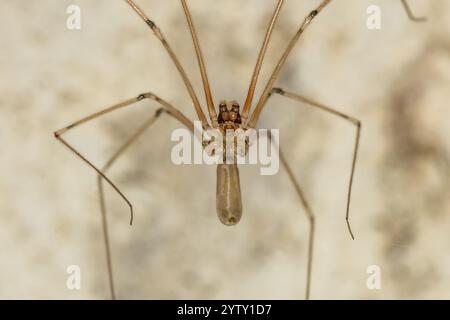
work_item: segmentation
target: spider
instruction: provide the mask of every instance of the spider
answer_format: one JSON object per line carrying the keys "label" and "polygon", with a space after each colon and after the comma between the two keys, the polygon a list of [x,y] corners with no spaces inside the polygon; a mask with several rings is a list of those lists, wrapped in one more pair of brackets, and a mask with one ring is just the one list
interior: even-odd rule
{"label": "spider", "polygon": [[[304,32],[312,22],[333,0],[324,0],[305,17],[298,30],[288,44],[273,71],[263,91],[251,113],[253,99],[259,75],[273,30],[285,0],[278,0],[266,32],[256,63],[249,87],[246,99],[242,107],[235,101],[222,101],[218,106],[218,113],[215,106],[200,45],[189,8],[185,0],[180,0],[183,8],[194,45],[203,85],[209,119],[206,117],[192,84],[175,53],[159,27],[155,24],[133,0],[125,0],[134,12],[138,14],[159,40],[175,65],[190,96],[198,118],[202,125],[203,129],[214,129],[222,131],[239,129],[245,131],[255,128],[261,113],[272,95],[279,95],[321,110],[334,115],[347,121],[354,126],[356,131],[347,193],[345,218],[348,230],[352,239],[354,238],[349,219],[350,202],[361,131],[361,121],[356,118],[340,112],[330,107],[303,96],[274,86],[276,80],[291,52]],[[102,222],[103,236],[105,243],[110,293],[112,300],[116,298],[113,276],[103,185],[104,180],[120,195],[130,208],[130,226],[133,222],[133,206],[126,196],[106,174],[107,171],[122,154],[147,130],[158,120],[163,113],[177,120],[194,134],[194,123],[189,119],[178,109],[152,92],[146,92],[90,115],[54,132],[54,136],[70,150],[88,165],[98,173],[97,180],[99,193]],[[112,156],[103,167],[99,168],[78,151],[62,137],[64,133],[87,122],[119,109],[131,106],[145,99],[155,100],[161,107],[140,127],[129,138]],[[242,204],[238,166],[235,162],[217,165],[217,172],[216,208],[219,219],[222,223],[228,226],[236,225],[240,221],[242,214]],[[301,187],[281,149],[279,155],[282,165],[287,172],[290,180],[300,200],[309,223],[309,229],[305,297],[310,299],[315,223],[315,217]],[[409,18],[414,21],[419,22],[426,19],[415,17],[407,4],[406,0],[401,0]]]}

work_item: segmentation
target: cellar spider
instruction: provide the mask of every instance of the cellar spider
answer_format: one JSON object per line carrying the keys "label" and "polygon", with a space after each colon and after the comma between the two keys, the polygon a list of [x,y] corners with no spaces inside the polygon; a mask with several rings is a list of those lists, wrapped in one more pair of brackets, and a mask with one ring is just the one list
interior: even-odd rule
{"label": "cellar spider", "polygon": [[[130,208],[130,226],[133,222],[133,206],[126,196],[106,174],[108,170],[121,155],[147,130],[155,123],[163,113],[172,117],[194,133],[194,124],[184,114],[168,102],[151,92],[147,92],[109,107],[79,120],[55,132],[54,136],[70,150],[88,165],[98,173],[97,177],[104,243],[105,243],[110,294],[112,299],[116,298],[114,285],[113,272],[103,186],[103,181],[107,182],[123,199]],[[206,117],[193,86],[177,56],[159,28],[133,0],[125,0],[128,4],[143,20],[162,44],[176,67],[190,96],[198,118],[204,129],[233,130],[247,130],[255,128],[261,113],[270,97],[277,95],[311,106],[348,121],[356,130],[346,201],[346,211],[345,218],[350,237],[354,239],[349,219],[350,202],[361,131],[361,121],[325,105],[303,96],[273,86],[280,72],[295,45],[303,33],[324,8],[328,6],[333,0],[322,0],[320,4],[305,17],[298,30],[288,44],[273,71],[251,114],[251,109],[257,82],[272,33],[283,4],[285,0],[278,0],[273,14],[267,29],[256,63],[245,102],[241,111],[238,102],[220,102],[217,114],[199,42],[189,8],[185,0],[180,0],[182,5],[194,46],[202,80],[209,118]],[[159,104],[160,108],[133,133],[123,145],[119,147],[102,168],[96,166],[62,137],[64,133],[94,119],[119,109],[127,107],[146,99],[153,100]],[[238,167],[235,162],[217,165],[217,178],[216,205],[218,217],[223,224],[230,226],[238,223],[242,214],[242,205]],[[315,223],[315,217],[300,185],[284,154],[280,149],[279,154],[282,165],[286,171],[305,211],[309,224],[309,230],[305,296],[308,300],[310,295]],[[426,19],[414,17],[406,0],[401,1],[410,19],[418,22]]]}

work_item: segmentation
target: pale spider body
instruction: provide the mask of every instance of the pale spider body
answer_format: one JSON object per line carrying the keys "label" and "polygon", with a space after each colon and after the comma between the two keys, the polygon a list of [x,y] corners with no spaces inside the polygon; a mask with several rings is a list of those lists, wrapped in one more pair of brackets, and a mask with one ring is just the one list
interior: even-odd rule
{"label": "pale spider body", "polygon": [[[222,149],[225,150],[230,147],[227,139],[227,135],[232,134],[233,138],[232,144],[233,150],[233,156],[232,163],[227,163],[227,157],[225,152],[223,164],[218,164],[217,169],[216,207],[218,217],[223,224],[229,226],[236,225],[240,220],[242,216],[242,200],[240,184],[239,171],[236,161],[236,156],[238,151],[237,144],[237,136],[233,133],[240,129],[246,131],[242,127],[242,121],[240,113],[240,105],[235,101],[224,101],[219,104],[218,127],[223,138],[222,145]],[[249,149],[246,147],[244,153]],[[247,146],[247,139],[245,142]]]}

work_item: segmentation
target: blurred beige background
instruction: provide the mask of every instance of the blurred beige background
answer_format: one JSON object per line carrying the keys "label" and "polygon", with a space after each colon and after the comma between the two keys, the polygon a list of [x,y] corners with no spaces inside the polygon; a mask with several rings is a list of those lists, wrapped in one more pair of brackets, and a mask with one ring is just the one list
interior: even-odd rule
{"label": "blurred beige background", "polygon": [[[450,0],[409,0],[414,12],[430,17],[425,25],[409,22],[399,0],[336,0],[318,17],[296,47],[276,85],[328,104],[363,121],[359,161],[356,173],[351,215],[356,241],[351,240],[345,225],[345,198],[355,129],[345,121],[279,97],[273,98],[261,118],[260,127],[281,129],[281,142],[318,218],[312,288],[312,299],[450,299],[450,109]],[[159,42],[124,1],[9,0],[0,2],[0,71],[0,219],[0,298],[104,299],[109,297],[95,173],[54,139],[52,132],[86,115],[146,91],[155,92],[193,118],[193,107],[176,71]],[[180,125],[166,116],[123,157],[109,173],[135,205],[135,226],[128,226],[128,208],[109,187],[107,194],[118,298],[276,298],[303,299],[305,287],[307,219],[284,170],[273,176],[259,176],[259,167],[241,167],[241,183],[244,199],[244,216],[238,227],[226,228],[217,219],[215,209],[215,167],[203,166],[174,166],[170,161],[170,132]],[[276,1],[246,0],[190,0],[190,6],[198,30],[216,103],[223,98],[243,102],[263,35]],[[115,113],[72,131],[66,138],[100,166],[157,105],[147,101],[137,107]],[[153,20],[160,26],[191,77],[199,96],[204,100],[192,44],[179,1],[136,0]],[[276,28],[261,76],[265,80],[304,16],[319,2],[315,0],[287,0]],[[371,3],[382,7],[382,30],[373,31],[366,29],[366,9]],[[82,289],[76,292],[66,289],[66,267],[75,264],[82,268]],[[82,30],[66,29],[66,9],[71,3],[81,6]],[[379,265],[382,272],[382,290],[367,290],[367,266]]]}

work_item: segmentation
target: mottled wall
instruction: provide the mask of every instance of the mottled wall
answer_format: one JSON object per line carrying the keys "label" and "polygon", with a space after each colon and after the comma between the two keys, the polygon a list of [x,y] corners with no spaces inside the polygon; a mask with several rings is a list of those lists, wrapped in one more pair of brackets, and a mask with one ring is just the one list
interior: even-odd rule
{"label": "mottled wall", "polygon": [[[429,16],[427,24],[410,23],[398,0],[335,0],[310,26],[284,68],[276,85],[318,100],[362,120],[363,130],[352,205],[352,221],[357,240],[352,241],[345,227],[345,199],[355,129],[345,121],[280,97],[272,98],[261,119],[260,127],[281,128],[281,142],[317,216],[317,233],[313,277],[312,298],[363,299],[450,298],[450,179],[450,109],[450,2],[446,0],[409,0],[415,12]],[[0,2],[0,155],[1,174],[0,185],[0,298],[109,298],[95,173],[54,139],[52,132],[83,116],[146,91],[156,92],[193,118],[194,112],[187,92],[161,45],[124,1],[13,0]],[[304,298],[308,223],[303,210],[284,170],[274,176],[260,176],[257,167],[242,167],[241,172],[245,216],[237,227],[229,228],[220,225],[215,212],[215,168],[207,166],[174,166],[170,160],[170,132],[180,125],[165,116],[110,171],[111,176],[134,203],[136,217],[134,227],[128,225],[128,208],[110,188],[107,193],[117,290],[120,298]],[[234,99],[243,102],[262,38],[276,1],[192,0],[190,4],[201,41],[215,99]],[[156,103],[142,102],[133,110],[123,110],[68,133],[67,138],[98,165],[102,165],[126,137],[156,109]],[[203,102],[203,94],[191,40],[179,1],[138,0],[146,12],[159,25],[178,54]],[[272,40],[261,76],[265,81],[286,44],[317,0],[287,0]],[[82,30],[74,31],[66,29],[66,7],[72,3],[82,7]],[[372,32],[366,28],[366,9],[372,3],[382,7],[382,30]],[[366,287],[366,267],[376,263],[382,270],[382,290],[369,291]],[[82,290],[66,290],[66,266],[78,264],[82,271]]]}

